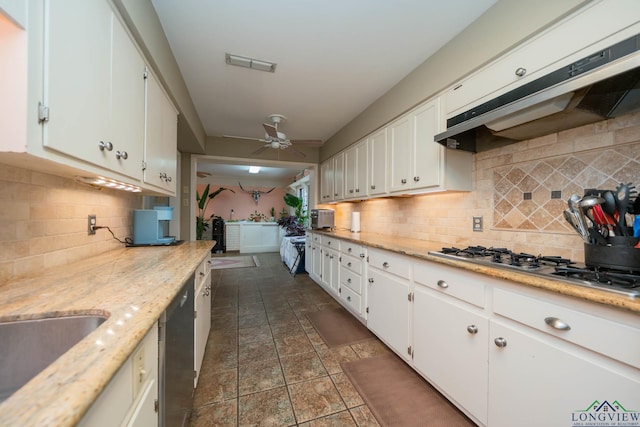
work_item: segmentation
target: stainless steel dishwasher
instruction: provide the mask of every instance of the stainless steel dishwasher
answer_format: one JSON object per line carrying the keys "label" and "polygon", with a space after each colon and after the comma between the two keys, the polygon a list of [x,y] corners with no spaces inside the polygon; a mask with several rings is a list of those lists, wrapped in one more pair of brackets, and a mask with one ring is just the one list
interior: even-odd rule
{"label": "stainless steel dishwasher", "polygon": [[192,275],[164,312],[160,320],[159,355],[160,397],[159,414],[161,427],[180,427],[188,425],[190,412],[192,407],[194,388],[194,276]]}

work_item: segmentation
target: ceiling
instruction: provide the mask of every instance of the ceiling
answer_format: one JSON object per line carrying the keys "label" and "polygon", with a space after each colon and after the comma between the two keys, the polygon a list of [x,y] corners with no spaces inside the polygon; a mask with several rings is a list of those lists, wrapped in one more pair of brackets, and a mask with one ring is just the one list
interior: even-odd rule
{"label": "ceiling", "polygon": [[196,166],[198,174],[203,172],[210,175],[203,177],[199,176],[198,181],[203,183],[214,182],[219,185],[238,185],[239,181],[244,187],[248,186],[255,187],[274,187],[272,186],[284,187],[290,184],[294,181],[294,177],[299,174],[305,169],[305,165],[297,164],[285,165],[281,164],[274,166],[266,166],[257,162],[250,163],[261,166],[258,174],[250,174],[248,171],[248,165],[244,163],[240,164],[234,160],[228,160],[218,159],[208,160],[203,158],[199,158]]}
{"label": "ceiling", "polygon": [[[207,136],[235,135],[263,139],[265,135],[262,125],[270,114],[282,114],[288,119],[278,126],[291,139],[328,139],[490,7],[496,0],[181,0],[151,0],[158,14]],[[225,64],[225,53],[277,63],[275,73],[252,70]]]}

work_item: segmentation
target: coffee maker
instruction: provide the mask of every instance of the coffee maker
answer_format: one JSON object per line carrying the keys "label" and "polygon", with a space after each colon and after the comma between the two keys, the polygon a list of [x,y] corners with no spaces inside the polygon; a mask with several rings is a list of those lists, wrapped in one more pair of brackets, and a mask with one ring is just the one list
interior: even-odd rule
{"label": "coffee maker", "polygon": [[161,206],[154,206],[153,209],[148,209],[134,210],[134,230],[133,245],[168,245],[174,243],[175,237],[169,236],[165,236],[164,232],[166,223],[165,221],[171,221],[173,214],[173,207]]}

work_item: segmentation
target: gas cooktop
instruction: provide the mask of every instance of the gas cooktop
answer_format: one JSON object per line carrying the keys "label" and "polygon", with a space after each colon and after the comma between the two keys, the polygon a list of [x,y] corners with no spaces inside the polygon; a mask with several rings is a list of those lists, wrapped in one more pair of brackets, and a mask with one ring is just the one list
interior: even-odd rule
{"label": "gas cooktop", "polygon": [[498,268],[514,270],[527,274],[538,276],[580,286],[600,289],[619,294],[632,298],[640,297],[640,272],[586,266],[558,256],[545,256],[514,252],[506,248],[488,248],[481,246],[470,246],[464,249],[452,248],[444,248],[440,251],[430,251],[430,255]]}

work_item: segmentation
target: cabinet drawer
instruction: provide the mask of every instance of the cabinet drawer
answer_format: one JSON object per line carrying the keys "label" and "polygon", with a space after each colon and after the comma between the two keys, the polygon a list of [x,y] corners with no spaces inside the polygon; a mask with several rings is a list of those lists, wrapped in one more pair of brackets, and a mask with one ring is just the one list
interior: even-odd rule
{"label": "cabinet drawer", "polygon": [[[501,289],[494,289],[493,296],[493,312],[516,321],[548,334],[552,335],[631,365],[640,369],[640,326],[634,327],[601,317],[579,311],[545,300]],[[567,325],[569,329],[563,330],[562,325]],[[555,328],[552,322],[556,319]]]}
{"label": "cabinet drawer", "polygon": [[341,287],[340,292],[340,298],[356,313],[361,316],[362,314],[362,301],[361,296],[355,293],[354,291],[347,287]]}
{"label": "cabinet drawer", "polygon": [[478,274],[432,262],[414,262],[414,281],[418,283],[479,307],[485,307],[485,290],[484,277]]}
{"label": "cabinet drawer", "polygon": [[320,244],[321,242],[321,236],[317,233],[309,233],[308,235],[311,240],[315,243]]}
{"label": "cabinet drawer", "polygon": [[208,256],[197,266],[195,273],[195,288],[196,290],[201,286],[203,282],[207,277],[210,274],[211,266],[210,256]]}
{"label": "cabinet drawer", "polygon": [[363,260],[360,258],[354,258],[354,257],[342,254],[340,257],[340,262],[343,267],[357,274],[362,274],[363,270],[362,265],[363,267]]}
{"label": "cabinet drawer", "polygon": [[340,240],[336,238],[329,236],[321,236],[321,243],[322,245],[336,250],[340,250]]}
{"label": "cabinet drawer", "polygon": [[407,279],[410,277],[411,261],[409,257],[382,250],[370,249],[368,257],[369,266],[395,275]]}
{"label": "cabinet drawer", "polygon": [[358,294],[362,295],[362,276],[351,271],[343,266],[341,268],[341,272],[340,276],[341,282],[344,286],[348,287]]}
{"label": "cabinet drawer", "polygon": [[341,252],[348,255],[359,258],[363,258],[366,256],[364,247],[361,245],[346,241],[341,241]]}

